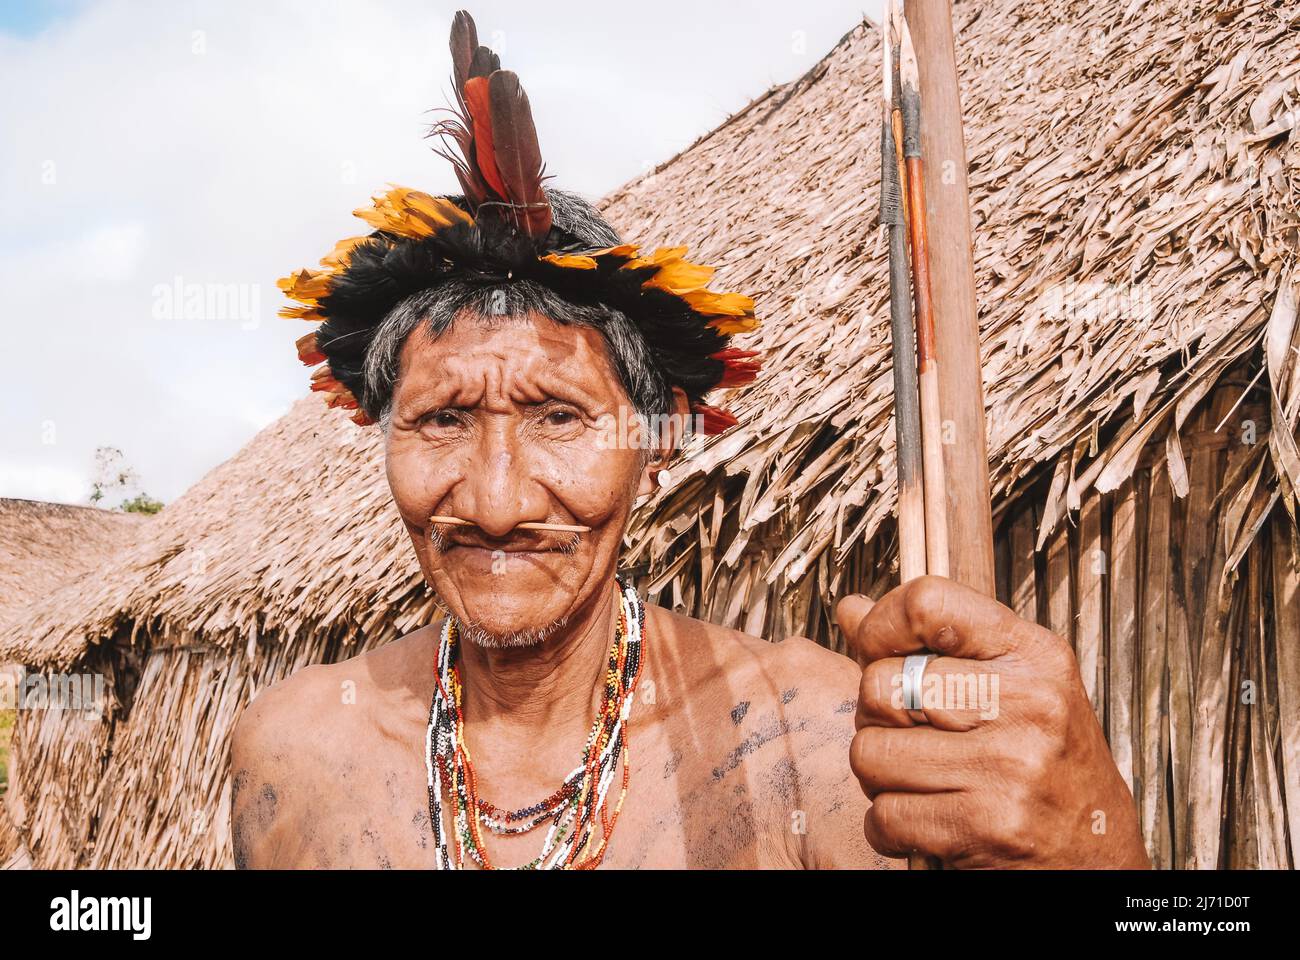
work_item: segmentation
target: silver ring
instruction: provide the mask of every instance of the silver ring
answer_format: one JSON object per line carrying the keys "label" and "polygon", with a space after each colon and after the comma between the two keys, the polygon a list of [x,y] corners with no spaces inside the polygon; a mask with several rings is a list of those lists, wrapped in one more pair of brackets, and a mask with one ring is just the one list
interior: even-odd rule
{"label": "silver ring", "polygon": [[937,655],[930,653],[909,655],[904,660],[902,671],[902,685],[903,705],[912,719],[918,723],[929,723],[928,718],[923,711],[922,684],[924,673],[928,664]]}

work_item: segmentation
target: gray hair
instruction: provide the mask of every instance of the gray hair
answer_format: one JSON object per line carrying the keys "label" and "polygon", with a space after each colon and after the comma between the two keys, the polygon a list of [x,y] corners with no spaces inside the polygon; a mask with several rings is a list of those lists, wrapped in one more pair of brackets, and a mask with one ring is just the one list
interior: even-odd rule
{"label": "gray hair", "polygon": [[[591,327],[602,335],[611,365],[633,407],[647,424],[654,424],[669,411],[673,394],[642,333],[625,313],[603,304],[573,304],[540,282],[524,279],[500,281],[462,277],[449,279],[404,299],[381,321],[367,349],[363,367],[363,408],[387,429],[398,378],[400,352],[408,336],[422,325],[433,339],[446,332],[463,312],[489,319],[495,317],[519,317],[534,312],[560,323]],[[615,245],[622,242],[611,226],[582,198],[563,191],[547,189],[555,224],[592,248]]]}

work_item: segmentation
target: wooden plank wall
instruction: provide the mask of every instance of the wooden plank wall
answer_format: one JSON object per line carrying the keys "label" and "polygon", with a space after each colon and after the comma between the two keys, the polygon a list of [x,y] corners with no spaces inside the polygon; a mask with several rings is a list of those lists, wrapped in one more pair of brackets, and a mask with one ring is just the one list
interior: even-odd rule
{"label": "wooden plank wall", "polygon": [[1186,495],[1178,497],[1171,482],[1165,437],[1149,449],[1132,478],[1110,493],[1084,495],[1079,509],[1052,532],[1041,550],[1034,549],[1044,509],[1038,490],[1001,512],[997,529],[999,599],[1069,640],[1116,761],[1134,795],[1149,853],[1160,868],[1295,868],[1300,850],[1300,596],[1295,523],[1273,496],[1263,410],[1249,406],[1230,410],[1241,388],[1224,388],[1180,431],[1186,466]]}

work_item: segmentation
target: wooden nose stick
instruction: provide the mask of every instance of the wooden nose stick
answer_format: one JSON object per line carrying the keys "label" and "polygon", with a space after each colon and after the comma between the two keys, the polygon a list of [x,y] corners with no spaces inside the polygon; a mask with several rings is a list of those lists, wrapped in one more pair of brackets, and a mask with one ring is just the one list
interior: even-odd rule
{"label": "wooden nose stick", "polygon": [[[517,525],[517,529],[537,530],[578,533],[589,532],[591,527],[583,525],[576,525],[541,522],[522,522]],[[429,517],[429,522],[465,526],[476,526],[472,521],[450,516],[436,515]]]}

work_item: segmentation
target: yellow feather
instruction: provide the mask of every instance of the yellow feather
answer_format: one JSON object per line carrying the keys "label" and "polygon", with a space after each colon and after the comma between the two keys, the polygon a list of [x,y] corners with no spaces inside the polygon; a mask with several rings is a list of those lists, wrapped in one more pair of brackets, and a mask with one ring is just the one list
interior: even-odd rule
{"label": "yellow feather", "polygon": [[638,269],[650,266],[663,265],[675,260],[680,260],[687,250],[686,246],[657,248],[652,255],[645,257],[640,257],[626,263],[624,267],[628,269]]}
{"label": "yellow feather", "polygon": [[362,236],[349,238],[337,242],[331,252],[320,259],[321,265],[337,271],[343,271],[349,264],[352,251],[357,245],[370,238]]}
{"label": "yellow feather", "polygon": [[354,211],[354,215],[376,229],[412,239],[422,239],[431,235],[434,231],[431,225],[423,218],[417,219],[410,216],[394,202],[393,192],[376,198],[372,208],[362,208]]}
{"label": "yellow feather", "polygon": [[285,306],[279,310],[278,315],[284,318],[323,322],[326,318],[313,306]]}
{"label": "yellow feather", "polygon": [[705,287],[715,272],[713,267],[695,264],[679,259],[665,262],[643,286],[660,289],[679,295],[699,290]]}
{"label": "yellow feather", "polygon": [[458,225],[473,225],[473,217],[445,198],[432,196],[418,191],[406,191],[400,195],[399,206],[404,206],[425,219],[433,226],[440,229]]}
{"label": "yellow feather", "polygon": [[708,325],[724,335],[729,335],[752,332],[758,328],[759,324],[758,320],[752,316],[746,317],[718,317],[709,321]]}
{"label": "yellow feather", "polygon": [[472,217],[449,200],[401,187],[394,187],[386,193],[374,198],[372,208],[363,208],[353,211],[355,215],[374,228],[408,238],[421,239],[430,236],[440,230],[459,225],[469,225],[473,223]]}
{"label": "yellow feather", "polygon": [[564,268],[588,270],[594,270],[597,266],[596,260],[590,256],[557,254],[553,253],[542,256],[539,259]]}
{"label": "yellow feather", "polygon": [[631,244],[622,244],[615,246],[595,251],[589,255],[598,258],[608,256],[618,258],[625,258],[634,257],[638,250],[638,246]]}
{"label": "yellow feather", "polygon": [[305,268],[277,281],[277,286],[291,298],[300,302],[314,305],[320,298],[328,294],[330,281],[333,277],[327,271],[313,272]]}
{"label": "yellow feather", "polygon": [[711,316],[752,316],[755,304],[751,297],[737,293],[717,293],[706,290],[698,290],[685,293],[681,296],[699,313]]}

